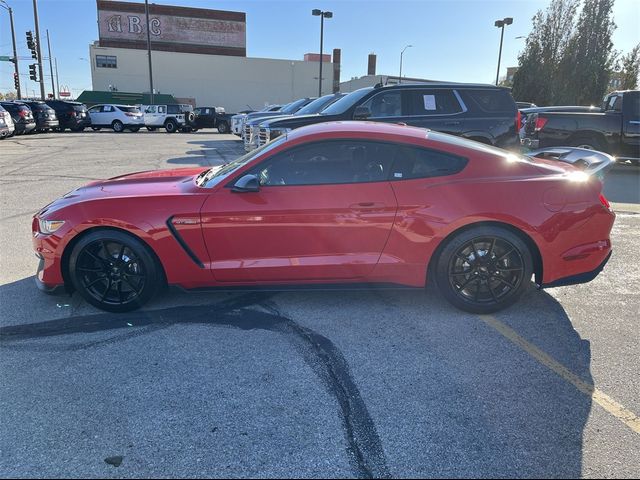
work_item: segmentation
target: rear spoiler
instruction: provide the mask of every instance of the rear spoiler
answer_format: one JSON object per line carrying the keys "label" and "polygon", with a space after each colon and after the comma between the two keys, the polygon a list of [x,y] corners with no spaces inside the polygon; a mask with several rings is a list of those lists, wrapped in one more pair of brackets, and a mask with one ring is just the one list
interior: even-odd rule
{"label": "rear spoiler", "polygon": [[603,180],[605,172],[615,164],[615,157],[602,152],[588,149],[573,147],[549,147],[531,151],[526,153],[527,156],[555,160],[571,164],[590,175],[594,175]]}

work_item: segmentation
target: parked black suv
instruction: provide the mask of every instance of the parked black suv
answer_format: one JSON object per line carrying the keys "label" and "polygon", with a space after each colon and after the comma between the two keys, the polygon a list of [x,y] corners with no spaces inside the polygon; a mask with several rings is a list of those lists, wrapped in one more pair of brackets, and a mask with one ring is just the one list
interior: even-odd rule
{"label": "parked black suv", "polygon": [[19,101],[14,102],[10,101],[4,101],[0,103],[3,108],[9,112],[15,125],[15,134],[17,135],[29,133],[36,128],[36,123],[30,108],[29,106]]}
{"label": "parked black suv", "polygon": [[36,131],[41,132],[45,132],[58,127],[59,123],[55,111],[44,102],[42,101],[24,101],[25,104],[29,106],[36,121]]}
{"label": "parked black suv", "polygon": [[61,132],[68,128],[75,132],[81,131],[91,126],[90,118],[85,105],[81,103],[77,102],[57,100],[48,100],[44,102],[54,110],[59,121],[59,126],[58,130]]}
{"label": "parked black suv", "polygon": [[219,107],[198,107],[194,110],[195,118],[193,131],[204,128],[217,128],[219,133],[223,134],[230,133],[231,115],[225,113],[223,108]]}
{"label": "parked black suv", "polygon": [[311,124],[333,121],[350,120],[368,120],[381,122],[402,123],[456,135],[503,148],[519,148],[519,138],[518,134],[520,119],[516,105],[508,89],[491,85],[451,83],[434,83],[430,84],[409,84],[369,87],[354,91],[334,103],[322,111],[320,115],[299,116],[286,118],[269,122],[269,127],[259,133],[265,135],[268,141],[290,130]]}

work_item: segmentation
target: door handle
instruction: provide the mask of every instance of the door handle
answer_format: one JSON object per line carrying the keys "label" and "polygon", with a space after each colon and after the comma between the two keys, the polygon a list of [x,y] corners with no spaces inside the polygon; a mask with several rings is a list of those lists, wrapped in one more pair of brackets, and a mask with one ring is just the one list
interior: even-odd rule
{"label": "door handle", "polygon": [[356,210],[369,210],[380,209],[385,207],[385,204],[381,203],[373,202],[359,202],[361,203],[352,204],[349,209]]}

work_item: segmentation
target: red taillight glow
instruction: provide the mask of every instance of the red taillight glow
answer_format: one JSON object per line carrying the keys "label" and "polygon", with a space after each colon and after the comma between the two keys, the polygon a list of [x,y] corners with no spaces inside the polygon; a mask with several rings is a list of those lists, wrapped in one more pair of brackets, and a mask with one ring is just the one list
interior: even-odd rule
{"label": "red taillight glow", "polygon": [[604,194],[601,193],[599,196],[599,199],[601,203],[605,208],[610,209],[610,204],[609,202],[604,195]]}
{"label": "red taillight glow", "polygon": [[75,117],[76,116],[76,112],[75,111],[71,111],[70,114],[71,117]]}
{"label": "red taillight glow", "polygon": [[547,118],[543,118],[539,117],[536,119],[535,126],[535,130],[538,131],[542,130],[546,124],[548,120]]}
{"label": "red taillight glow", "polygon": [[520,111],[518,109],[515,122],[516,127],[516,131],[520,131],[520,130],[522,127],[522,115]]}
{"label": "red taillight glow", "polygon": [[23,118],[27,117],[28,115],[28,111],[25,109],[21,109],[18,111],[18,115]]}

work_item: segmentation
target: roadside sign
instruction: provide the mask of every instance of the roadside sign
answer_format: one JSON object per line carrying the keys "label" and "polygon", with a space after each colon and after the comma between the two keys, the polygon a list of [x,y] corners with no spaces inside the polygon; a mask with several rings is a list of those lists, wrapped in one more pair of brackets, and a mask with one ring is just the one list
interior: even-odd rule
{"label": "roadside sign", "polygon": [[61,91],[63,92],[59,92],[59,96],[62,97],[70,97],[70,92],[66,91]]}

